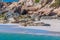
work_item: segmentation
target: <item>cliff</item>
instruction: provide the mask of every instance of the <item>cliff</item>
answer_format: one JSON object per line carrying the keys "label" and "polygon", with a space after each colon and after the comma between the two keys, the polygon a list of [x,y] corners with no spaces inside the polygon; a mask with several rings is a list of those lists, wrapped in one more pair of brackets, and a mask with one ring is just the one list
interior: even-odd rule
{"label": "cliff", "polygon": [[[24,9],[28,11],[28,14],[38,13],[36,14],[40,13],[42,15],[48,15],[52,12],[58,14],[60,14],[59,10],[60,12],[60,0],[21,0],[18,2],[13,2],[11,5],[7,6],[6,10],[8,8],[10,10],[14,8],[15,7],[22,6],[21,10],[22,9],[23,10]],[[6,5],[6,4],[5,3],[5,5]],[[56,10],[56,11],[55,12],[55,10]]]}

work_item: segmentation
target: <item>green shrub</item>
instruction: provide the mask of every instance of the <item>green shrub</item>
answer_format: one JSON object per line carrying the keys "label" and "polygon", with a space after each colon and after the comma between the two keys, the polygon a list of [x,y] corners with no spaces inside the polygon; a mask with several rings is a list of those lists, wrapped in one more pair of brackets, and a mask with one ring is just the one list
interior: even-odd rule
{"label": "green shrub", "polygon": [[39,3],[40,0],[35,0],[35,3]]}

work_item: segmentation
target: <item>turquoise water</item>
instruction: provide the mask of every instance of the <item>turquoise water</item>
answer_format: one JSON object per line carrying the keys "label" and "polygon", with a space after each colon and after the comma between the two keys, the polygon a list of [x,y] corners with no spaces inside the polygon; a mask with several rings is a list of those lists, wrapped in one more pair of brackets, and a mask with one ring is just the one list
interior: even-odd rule
{"label": "turquoise water", "polygon": [[0,40],[60,40],[60,37],[56,36],[43,36],[41,35],[42,36],[38,35],[40,36],[36,35],[26,34],[17,34],[5,33],[0,33]]}

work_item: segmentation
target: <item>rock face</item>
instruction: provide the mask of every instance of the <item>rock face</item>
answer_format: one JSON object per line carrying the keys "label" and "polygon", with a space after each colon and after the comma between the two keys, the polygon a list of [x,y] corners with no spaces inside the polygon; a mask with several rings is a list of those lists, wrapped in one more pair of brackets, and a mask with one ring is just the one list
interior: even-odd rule
{"label": "rock face", "polygon": [[18,6],[18,3],[16,2],[14,2],[6,8],[10,9],[14,8],[16,6]]}
{"label": "rock face", "polygon": [[[60,16],[60,7],[56,8],[55,6],[52,7],[51,5],[53,5],[54,3],[56,3],[57,0],[41,0],[38,3],[35,3],[35,0],[20,0],[19,2],[14,2],[11,5],[8,5],[7,3],[3,3],[5,7],[6,6],[6,8],[4,9],[4,12],[5,10],[8,10],[9,13],[8,14],[11,14],[12,11],[11,12],[9,12],[10,10],[13,10],[14,15],[15,14],[15,16],[18,14],[19,17],[20,15],[26,15],[26,14],[30,16],[32,18],[32,20],[34,20],[34,21],[37,20],[37,21],[40,21],[40,19],[42,16],[49,16],[49,15],[52,16],[52,15],[56,16],[57,15],[57,16]],[[19,20],[18,17],[17,17],[13,19],[12,17],[12,19],[13,21],[19,22]],[[39,24],[39,23],[34,24],[33,22],[30,23],[28,22],[29,24],[28,25],[32,25],[31,23],[33,23],[33,25]],[[15,11],[15,13],[14,13],[14,8],[18,8],[18,9],[16,9],[17,11]],[[27,23],[21,23],[26,26]],[[11,18],[10,19],[8,19],[11,22]],[[42,24],[40,23],[41,25],[44,24],[43,22]],[[17,7],[22,6],[20,8]],[[16,12],[17,14],[15,14]],[[25,20],[26,18],[24,19]],[[7,13],[7,12],[6,13]],[[19,13],[19,14],[18,13]],[[20,14],[21,13],[21,14]],[[20,15],[19,15],[20,14]],[[55,14],[55,15],[54,15]],[[10,15],[11,16],[11,15]],[[27,17],[28,17],[28,16]]]}
{"label": "rock face", "polygon": [[21,10],[27,10],[28,12],[26,13],[31,14],[29,13],[33,14],[36,13],[37,14],[44,15],[48,15],[52,12],[57,13],[57,15],[60,15],[60,11],[59,13],[60,9],[60,8],[51,7],[52,4],[55,3],[56,0],[40,0],[40,2],[39,3],[35,3],[35,0],[21,0],[18,2],[14,2],[10,5],[8,6],[4,3],[7,7],[6,9],[11,10],[15,7],[17,7],[21,5],[22,6]]}
{"label": "rock face", "polygon": [[44,6],[47,2],[47,0],[41,0],[41,4]]}
{"label": "rock face", "polygon": [[26,6],[33,6],[33,0],[26,0],[26,4],[25,2]]}
{"label": "rock face", "polygon": [[58,14],[56,15],[60,15],[60,7],[53,10],[55,11],[52,11]]}
{"label": "rock face", "polygon": [[[27,7],[24,9],[28,10],[29,13],[41,13],[43,15],[49,15],[49,13],[54,12],[52,13],[57,13],[58,16],[60,14],[59,10],[60,10],[59,8],[52,7],[50,6],[56,2],[56,0],[40,0],[40,3],[39,3],[35,5],[30,5],[30,7]],[[29,0],[29,2],[25,2],[28,4],[30,2],[35,4],[32,0]],[[24,7],[25,7],[25,6],[24,5]],[[55,12],[55,10],[56,10],[56,11]]]}

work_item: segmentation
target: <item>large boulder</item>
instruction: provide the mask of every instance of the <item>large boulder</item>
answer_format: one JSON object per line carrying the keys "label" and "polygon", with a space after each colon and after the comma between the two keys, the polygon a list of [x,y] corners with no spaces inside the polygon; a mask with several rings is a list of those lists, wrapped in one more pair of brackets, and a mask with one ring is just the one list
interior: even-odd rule
{"label": "large boulder", "polygon": [[18,6],[18,3],[16,2],[14,2],[6,8],[10,9],[14,8],[16,6]]}
{"label": "large boulder", "polygon": [[60,7],[53,10],[55,11],[52,12],[57,13],[57,15],[60,15]]}
{"label": "large boulder", "polygon": [[38,9],[38,13],[41,13],[43,15],[48,15],[51,11],[52,10],[54,9],[52,8],[43,8],[39,10]]}

